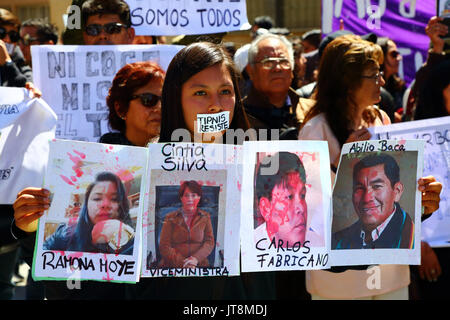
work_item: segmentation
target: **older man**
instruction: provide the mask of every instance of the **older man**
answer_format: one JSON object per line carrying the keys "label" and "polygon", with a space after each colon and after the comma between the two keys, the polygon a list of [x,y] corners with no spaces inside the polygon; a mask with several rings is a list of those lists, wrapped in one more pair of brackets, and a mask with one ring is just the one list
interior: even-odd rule
{"label": "older man", "polygon": [[298,95],[290,87],[293,77],[293,72],[294,62],[292,44],[283,36],[267,33],[255,39],[251,44],[248,54],[248,66],[247,71],[252,82],[252,86],[243,101],[245,109],[249,116],[250,121],[255,129],[281,129],[282,132],[289,127],[297,127],[297,124],[294,112],[299,99]]}
{"label": "older man", "polygon": [[121,0],[87,0],[82,7],[82,18],[83,40],[86,45],[109,45],[132,44],[135,34],[135,30],[131,26],[130,8],[126,2]]}

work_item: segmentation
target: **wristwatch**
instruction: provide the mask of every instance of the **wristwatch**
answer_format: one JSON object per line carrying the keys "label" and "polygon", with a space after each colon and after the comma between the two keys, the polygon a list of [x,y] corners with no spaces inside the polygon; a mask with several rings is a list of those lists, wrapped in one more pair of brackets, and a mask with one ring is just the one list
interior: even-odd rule
{"label": "wristwatch", "polygon": [[130,226],[123,224],[122,223],[122,228],[118,231],[120,231],[120,236],[119,237],[119,232],[114,232],[113,236],[110,238],[108,243],[109,247],[113,249],[115,252],[120,251],[120,249],[130,241],[134,236],[134,231]]}

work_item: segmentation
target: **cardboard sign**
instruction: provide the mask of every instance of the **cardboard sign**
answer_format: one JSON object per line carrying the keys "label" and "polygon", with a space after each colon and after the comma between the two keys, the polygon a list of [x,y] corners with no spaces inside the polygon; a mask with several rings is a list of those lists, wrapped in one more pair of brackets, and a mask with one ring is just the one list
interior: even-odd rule
{"label": "cardboard sign", "polygon": [[417,181],[422,175],[422,168],[424,140],[377,140],[375,141],[363,141],[344,144],[342,151],[333,192],[333,211],[331,253],[331,265],[405,264],[420,264],[421,197],[421,193],[418,189]]}
{"label": "cardboard sign", "polygon": [[34,83],[42,92],[42,97],[58,115],[58,123],[55,137],[64,139],[97,142],[101,135],[110,131],[108,127],[108,108],[105,101],[113,79],[119,69],[129,63],[141,61],[154,61],[166,70],[173,57],[183,46],[169,45],[148,45],[84,46],[51,45],[47,46],[32,46],[33,72]]}
{"label": "cardboard sign", "polygon": [[331,184],[328,147],[326,142],[320,141],[261,141],[261,142],[244,142],[241,230],[242,272],[281,270],[322,269],[329,267],[329,244],[330,212]]}
{"label": "cardboard sign", "polygon": [[250,29],[251,25],[248,23],[246,5],[246,0],[167,0],[163,1],[157,0],[126,0],[130,7],[132,25],[135,29],[137,35],[166,35],[171,36],[182,35],[219,33],[233,31]]}
{"label": "cardboard sign", "polygon": [[139,278],[141,250],[141,237],[143,198],[145,187],[147,156],[148,148],[58,140],[50,142],[50,153],[44,187],[50,191],[52,201],[50,207],[39,220],[33,264],[33,278],[37,280],[56,280],[67,279],[72,281],[91,280],[135,283]]}
{"label": "cardboard sign", "polygon": [[239,160],[241,147],[232,145],[181,143],[160,143],[150,145],[149,174],[149,187],[148,197],[145,201],[143,237],[143,264],[142,277],[201,276],[230,276],[239,274],[240,188],[241,184]]}

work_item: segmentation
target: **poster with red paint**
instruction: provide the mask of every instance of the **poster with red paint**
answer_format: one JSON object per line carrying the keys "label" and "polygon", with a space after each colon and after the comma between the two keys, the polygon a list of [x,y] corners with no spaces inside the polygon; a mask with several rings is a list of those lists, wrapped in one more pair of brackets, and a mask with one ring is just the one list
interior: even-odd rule
{"label": "poster with red paint", "polygon": [[332,265],[408,264],[420,264],[421,202],[421,193],[418,189],[417,181],[422,176],[423,164],[424,140],[372,140],[349,143],[344,145],[341,154],[340,162],[333,191],[333,215],[331,233],[332,240],[330,260]]}
{"label": "poster with red paint", "polygon": [[33,264],[33,279],[38,280],[67,280],[69,284],[81,280],[91,280],[134,283],[139,280],[142,219],[143,198],[147,164],[147,148],[63,140],[54,140],[49,143],[50,151],[44,185],[51,193],[51,204],[49,208],[39,220]]}
{"label": "poster with red paint", "polygon": [[258,141],[244,143],[241,230],[242,272],[318,269],[328,268],[328,257],[330,244],[329,233],[331,214],[331,183],[328,146],[325,141]]}
{"label": "poster with red paint", "polygon": [[142,277],[179,277],[231,276],[239,274],[239,234],[240,212],[240,166],[241,146],[214,144],[175,143],[161,143],[149,145],[149,190],[146,194],[143,222],[143,254]]}

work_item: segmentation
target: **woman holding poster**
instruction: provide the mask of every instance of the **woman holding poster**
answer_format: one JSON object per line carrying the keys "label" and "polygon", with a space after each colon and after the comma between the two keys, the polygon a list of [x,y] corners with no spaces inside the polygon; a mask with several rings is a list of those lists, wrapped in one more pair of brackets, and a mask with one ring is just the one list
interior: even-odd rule
{"label": "woman holding poster", "polygon": [[160,239],[159,248],[162,259],[159,264],[160,267],[184,268],[209,267],[208,257],[214,248],[215,244],[213,231],[210,217],[208,213],[198,208],[202,195],[202,188],[195,180],[182,182],[179,191],[179,196],[182,206],[179,210],[167,214],[164,220],[161,232]]}
{"label": "woman holding poster", "polygon": [[[383,62],[383,53],[379,46],[353,35],[346,35],[335,39],[325,48],[320,65],[317,86],[316,103],[307,115],[299,134],[299,140],[327,140],[329,145],[331,169],[335,173],[339,162],[341,149],[344,143],[367,140],[371,137],[366,127],[390,124],[390,120],[384,112],[377,109],[374,105],[380,101],[380,88],[385,83],[380,70],[380,66]],[[314,299],[408,299],[408,285],[410,281],[409,267],[405,265],[379,265],[379,275],[383,281],[383,285],[379,288],[369,288],[367,284],[372,273],[366,271],[367,266],[353,267],[360,270],[348,270],[344,267],[345,272],[337,273],[321,270],[307,271],[307,289]],[[439,208],[439,195],[443,185],[435,181],[434,177],[419,178],[419,190],[423,192],[422,201],[425,214],[430,214]],[[343,271],[340,267],[337,271]]]}
{"label": "woman holding poster", "polygon": [[[195,142],[219,142],[221,137],[226,133],[226,128],[248,130],[250,126],[242,104],[239,90],[238,77],[239,73],[236,69],[232,60],[221,46],[206,42],[198,42],[190,45],[181,50],[173,59],[168,68],[163,88],[162,107],[161,133],[159,142],[180,141],[180,137],[188,139],[183,142],[189,142],[200,136],[202,140]],[[181,278],[141,279],[139,286],[146,291],[137,294],[141,297],[155,295],[150,288],[141,284],[145,283],[151,286],[158,280],[157,294],[159,299],[275,299],[275,279],[273,273],[249,273],[234,277]],[[197,125],[199,118],[215,121],[222,118],[222,114],[226,114],[225,128],[210,128],[204,131]]]}

